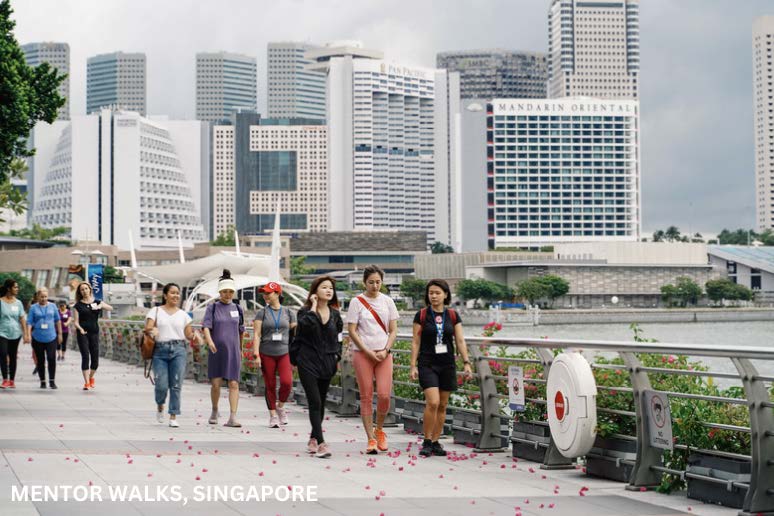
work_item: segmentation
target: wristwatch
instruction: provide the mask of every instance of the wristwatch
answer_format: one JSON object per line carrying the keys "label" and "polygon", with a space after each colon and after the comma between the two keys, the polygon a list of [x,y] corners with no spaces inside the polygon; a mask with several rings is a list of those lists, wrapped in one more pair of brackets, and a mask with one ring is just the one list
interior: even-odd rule
{"label": "wristwatch", "polygon": [[463,363],[463,365],[471,365],[471,362],[467,360],[466,359]]}

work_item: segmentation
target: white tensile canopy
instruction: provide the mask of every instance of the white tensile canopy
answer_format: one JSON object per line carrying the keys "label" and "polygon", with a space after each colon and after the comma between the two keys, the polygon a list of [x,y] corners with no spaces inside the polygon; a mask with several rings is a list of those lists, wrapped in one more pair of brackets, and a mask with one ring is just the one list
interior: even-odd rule
{"label": "white tensile canopy", "polygon": [[184,286],[190,286],[201,280],[217,279],[222,273],[222,269],[229,269],[233,275],[238,274],[244,274],[268,277],[271,257],[266,255],[237,254],[233,252],[223,252],[183,263],[168,264],[155,266],[138,267],[134,270],[140,275],[162,284],[172,282]]}

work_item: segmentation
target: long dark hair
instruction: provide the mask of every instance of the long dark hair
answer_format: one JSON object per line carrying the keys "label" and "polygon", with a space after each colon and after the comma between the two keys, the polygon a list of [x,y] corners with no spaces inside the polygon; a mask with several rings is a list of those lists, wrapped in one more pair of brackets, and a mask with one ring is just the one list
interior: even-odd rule
{"label": "long dark hair", "polygon": [[93,293],[93,290],[89,282],[84,281],[80,283],[79,283],[76,289],[76,302],[82,302],[83,298],[83,296],[81,292],[81,286],[85,284],[89,287],[90,293]]}
{"label": "long dark hair", "polygon": [[313,280],[310,287],[308,296],[304,305],[303,308],[310,309],[312,305],[311,298],[312,295],[316,294],[319,287],[324,281],[330,281],[333,288],[333,295],[331,299],[328,303],[328,306],[338,310],[339,304],[336,292],[336,280],[330,276],[324,275],[326,276],[321,276]]}
{"label": "long dark hair", "polygon": [[429,288],[432,286],[436,286],[442,289],[445,294],[444,305],[449,305],[451,302],[451,293],[450,288],[448,284],[445,280],[441,279],[431,279],[427,284],[425,288],[425,297],[424,299],[426,308],[431,306],[429,298]]}
{"label": "long dark hair", "polygon": [[162,291],[162,305],[166,305],[166,295],[172,287],[176,287],[179,291],[180,289],[179,285],[173,282],[172,282],[165,284]]}
{"label": "long dark hair", "polygon": [[0,297],[4,297],[12,290],[14,286],[18,284],[18,282],[12,278],[7,278],[4,282],[2,286],[0,286]]}

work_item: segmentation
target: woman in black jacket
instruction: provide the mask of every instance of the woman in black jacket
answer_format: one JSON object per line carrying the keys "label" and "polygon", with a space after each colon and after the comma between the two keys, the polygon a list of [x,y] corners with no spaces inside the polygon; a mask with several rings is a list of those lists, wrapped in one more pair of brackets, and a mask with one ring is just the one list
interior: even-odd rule
{"label": "woman in black jacket", "polygon": [[328,444],[324,441],[322,430],[325,400],[331,379],[336,373],[341,356],[343,323],[340,315],[338,302],[335,290],[335,280],[328,276],[317,277],[312,283],[307,301],[297,314],[298,324],[295,337],[290,346],[290,362],[298,367],[299,377],[305,392],[308,403],[309,414],[312,430],[308,444],[308,451],[319,458],[329,458],[331,455]]}

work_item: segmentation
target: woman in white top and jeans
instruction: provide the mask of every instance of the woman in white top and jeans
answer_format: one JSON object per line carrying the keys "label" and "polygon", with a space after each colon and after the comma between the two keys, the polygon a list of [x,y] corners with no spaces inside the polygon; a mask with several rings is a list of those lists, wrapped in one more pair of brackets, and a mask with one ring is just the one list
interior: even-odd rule
{"label": "woman in white top and jeans", "polygon": [[145,332],[153,336],[156,341],[152,362],[155,386],[155,398],[157,406],[156,418],[159,423],[164,423],[164,405],[169,391],[169,426],[176,429],[179,425],[175,417],[180,414],[180,402],[181,388],[185,373],[187,358],[188,339],[195,338],[200,345],[202,341],[200,334],[191,327],[192,319],[187,313],[179,308],[180,294],[179,286],[173,283],[168,283],[163,287],[162,305],[151,309],[146,316]]}
{"label": "woman in white top and jeans", "polygon": [[[392,299],[380,292],[385,273],[376,265],[371,265],[365,268],[363,278],[366,288],[364,294],[356,297],[350,302],[347,318],[348,334],[356,346],[353,350],[353,362],[360,393],[360,408],[361,416],[368,440],[366,453],[373,454],[389,449],[383,427],[385,418],[389,410],[392,383],[393,363],[391,348],[397,336],[398,311]],[[376,381],[377,401],[376,429],[373,428],[373,389],[374,377]]]}

